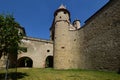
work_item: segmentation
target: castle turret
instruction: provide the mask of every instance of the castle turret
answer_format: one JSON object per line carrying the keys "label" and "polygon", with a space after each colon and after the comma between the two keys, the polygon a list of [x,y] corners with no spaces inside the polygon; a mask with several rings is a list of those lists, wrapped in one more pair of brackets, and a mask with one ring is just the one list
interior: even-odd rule
{"label": "castle turret", "polygon": [[70,67],[69,63],[70,65],[69,60],[70,62],[69,53],[70,49],[69,46],[69,42],[68,44],[69,40],[69,32],[70,18],[70,14],[68,10],[62,5],[55,11],[54,16],[54,26],[55,32],[54,36],[55,34],[54,39],[54,68],[57,69],[67,69]]}
{"label": "castle turret", "polygon": [[55,23],[60,21],[64,21],[69,23],[70,21],[70,15],[69,11],[65,8],[66,7],[62,5],[55,11],[54,15],[55,21]]}
{"label": "castle turret", "polygon": [[74,69],[72,68],[76,69],[79,68],[79,51],[80,53],[79,45],[77,45],[79,42],[79,40],[77,40],[79,37],[79,33],[77,29],[81,28],[80,27],[80,22],[78,20],[74,21],[74,25],[71,24],[70,17],[70,12],[62,5],[55,11],[54,15],[54,19],[52,25],[51,29],[50,27],[51,35],[51,40],[55,41],[54,42],[54,68],[57,69]]}
{"label": "castle turret", "polygon": [[79,29],[81,27],[80,20],[76,20],[73,22],[73,26],[77,29]]}

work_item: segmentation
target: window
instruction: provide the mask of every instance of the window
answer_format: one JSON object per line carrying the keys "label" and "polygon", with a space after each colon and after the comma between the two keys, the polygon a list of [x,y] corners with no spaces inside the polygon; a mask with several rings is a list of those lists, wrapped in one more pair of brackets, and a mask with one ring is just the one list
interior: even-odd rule
{"label": "window", "polygon": [[63,13],[66,14],[66,12]]}
{"label": "window", "polygon": [[76,41],[76,39],[73,40]]}
{"label": "window", "polygon": [[50,52],[50,50],[47,50],[47,52]]}
{"label": "window", "polygon": [[66,47],[61,47],[63,49]]}

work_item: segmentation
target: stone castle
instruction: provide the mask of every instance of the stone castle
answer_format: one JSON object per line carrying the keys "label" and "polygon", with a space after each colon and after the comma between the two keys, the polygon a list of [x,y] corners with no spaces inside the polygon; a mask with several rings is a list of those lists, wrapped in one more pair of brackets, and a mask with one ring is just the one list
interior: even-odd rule
{"label": "stone castle", "polygon": [[[52,67],[56,69],[88,69],[103,70],[116,71],[120,70],[120,0],[111,0],[97,12],[86,21],[84,26],[81,26],[79,20],[76,20],[71,23],[70,16],[71,16],[69,11],[62,5],[55,11],[52,25],[50,28],[50,40],[46,40],[29,37],[24,37],[23,41],[22,39],[23,44],[22,45],[27,48],[27,52],[19,54],[18,57],[17,62],[17,66],[20,67],[32,67],[39,68]],[[3,62],[2,61],[3,57],[2,56],[0,62],[1,60],[0,66],[2,67]],[[23,28],[19,29],[25,33],[25,32]],[[11,65],[14,61],[15,60],[11,60]]]}

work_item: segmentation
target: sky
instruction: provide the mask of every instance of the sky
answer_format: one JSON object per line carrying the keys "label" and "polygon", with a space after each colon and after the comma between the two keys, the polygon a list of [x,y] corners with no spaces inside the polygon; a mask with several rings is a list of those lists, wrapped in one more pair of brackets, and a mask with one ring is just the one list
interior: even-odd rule
{"label": "sky", "polygon": [[81,25],[84,25],[84,22],[91,16],[106,4],[109,0],[0,0],[0,14],[12,14],[17,22],[23,27],[24,27],[27,34],[27,36],[36,38],[45,39],[49,39],[50,35],[50,33],[49,28],[51,27],[54,16],[53,15],[54,13],[58,8],[61,4],[63,4],[71,14],[71,21],[75,21],[73,20],[78,19],[81,21]]}

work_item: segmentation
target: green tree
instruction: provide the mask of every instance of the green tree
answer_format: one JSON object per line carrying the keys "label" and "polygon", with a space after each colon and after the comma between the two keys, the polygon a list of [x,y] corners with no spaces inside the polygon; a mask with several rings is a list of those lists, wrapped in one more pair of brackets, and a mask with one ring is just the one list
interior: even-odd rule
{"label": "green tree", "polygon": [[14,16],[9,15],[3,16],[4,15],[0,15],[0,49],[1,53],[4,53],[5,55],[10,54],[17,54],[18,51],[20,47],[19,45],[21,42],[22,37],[23,39],[23,34],[19,32],[18,26],[19,27],[20,26],[15,20],[13,17]]}
{"label": "green tree", "polygon": [[10,60],[16,61],[12,63],[14,63],[14,64],[11,65],[11,66],[11,67],[16,65],[17,57],[18,52],[22,50],[24,50],[24,48],[20,47],[21,41],[22,37],[23,39],[23,34],[20,32],[18,28],[21,26],[15,21],[15,19],[12,15],[8,15],[4,16],[5,15],[0,15],[0,57],[1,57],[3,53],[6,57],[6,67],[7,71],[9,66],[10,66],[9,64],[11,64],[10,62],[13,62],[11,61]]}

